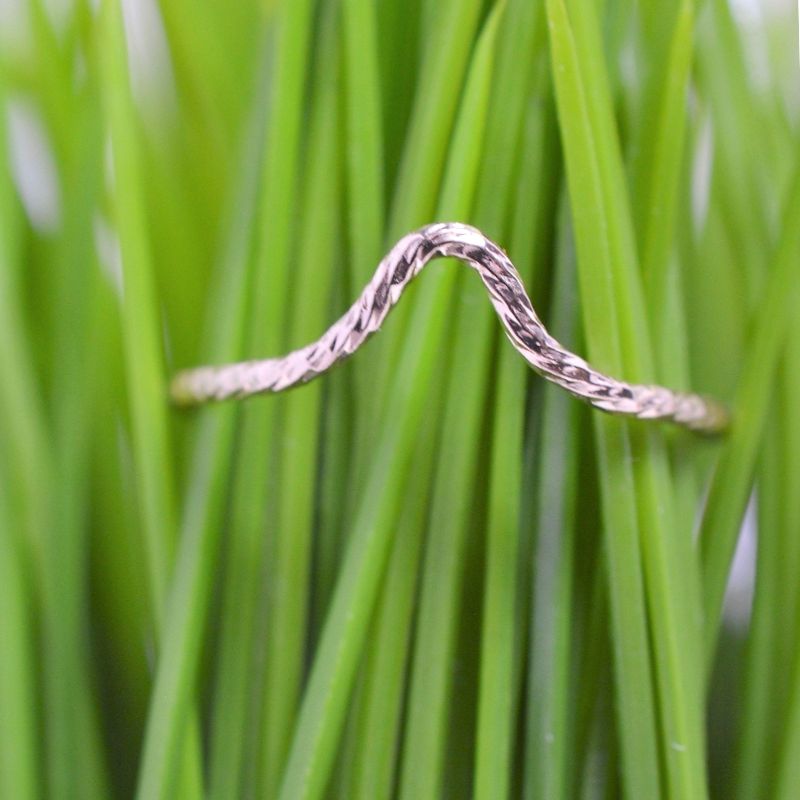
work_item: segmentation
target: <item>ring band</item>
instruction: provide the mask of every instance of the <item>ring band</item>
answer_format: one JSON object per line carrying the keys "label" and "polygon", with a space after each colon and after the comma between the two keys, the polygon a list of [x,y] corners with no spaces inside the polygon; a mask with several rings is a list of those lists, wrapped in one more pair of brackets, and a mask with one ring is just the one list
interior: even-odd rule
{"label": "ring band", "polygon": [[348,312],[314,342],[282,357],[191,369],[179,373],[172,382],[171,393],[175,404],[185,406],[283,391],[316,378],[352,354],[378,329],[411,280],[435,257],[455,257],[476,270],[489,293],[490,299],[511,343],[536,372],[578,398],[603,411],[643,419],[666,420],[701,433],[719,433],[729,425],[729,412],[719,401],[695,394],[676,392],[660,386],[631,384],[608,377],[562,346],[547,331],[536,314],[515,267],[501,248],[475,228],[461,223],[431,224],[402,238],[379,265],[370,282]]}

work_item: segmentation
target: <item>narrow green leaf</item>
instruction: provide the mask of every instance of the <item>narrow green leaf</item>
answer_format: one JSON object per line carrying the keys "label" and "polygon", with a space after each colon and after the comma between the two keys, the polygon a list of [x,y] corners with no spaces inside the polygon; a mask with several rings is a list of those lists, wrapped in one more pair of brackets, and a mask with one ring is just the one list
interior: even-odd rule
{"label": "narrow green leaf", "polygon": [[[151,699],[138,782],[137,798],[170,797],[177,749],[184,733],[195,679],[212,575],[215,568],[222,528],[222,514],[232,457],[232,447],[237,408],[230,406],[222,409],[207,409],[199,413],[190,460],[187,494],[182,517],[175,575],[170,589],[162,638],[163,646]],[[262,137],[263,91],[256,95],[256,111],[243,154],[240,184],[226,224],[226,234],[215,274],[215,285],[211,294],[215,301],[210,314],[208,343],[202,350],[210,363],[220,363],[240,357],[246,317],[247,282],[253,223],[255,215]]]}
{"label": "narrow green leaf", "polygon": [[[683,531],[680,540],[675,535],[674,494],[663,436],[655,429],[642,430],[631,427],[632,469],[637,489],[636,498],[649,617],[652,628],[654,659],[660,714],[660,747],[670,790],[676,797],[703,797],[707,791],[705,769],[705,740],[700,701],[698,620],[699,606],[693,586],[691,551],[688,547],[689,530]],[[612,302],[615,306],[624,374],[633,379],[648,380],[654,371],[627,192],[604,67],[604,58],[597,21],[591,5],[579,0],[573,0],[572,24],[583,62],[581,74],[586,86],[585,97],[596,151],[605,220],[601,235],[607,237],[610,259],[608,267],[613,286]]]}
{"label": "narrow green leaf", "polygon": [[[545,387],[542,397],[541,429],[536,476],[535,536],[532,571],[533,589],[529,654],[524,793],[526,798],[557,798],[566,796],[570,778],[567,773],[567,754],[572,734],[569,717],[569,667],[574,645],[570,638],[570,621],[575,612],[573,598],[575,530],[578,519],[578,420],[576,403],[552,387]],[[550,328],[561,342],[570,342],[575,336],[578,320],[573,302],[574,252],[569,238],[571,233],[562,213],[560,218],[554,294]],[[484,797],[490,797],[490,785],[487,781]],[[498,576],[498,582],[508,577]]]}
{"label": "narrow green leaf", "polygon": [[[518,579],[526,574],[518,562],[526,556],[522,540],[524,528],[530,525],[523,512],[523,450],[525,439],[525,397],[529,374],[520,368],[516,352],[501,345],[496,397],[494,403],[486,555],[475,766],[475,798],[508,797],[513,787],[513,736],[521,694],[517,682],[527,608],[520,601]],[[541,275],[549,259],[557,165],[554,114],[545,86],[546,70],[539,68],[533,94],[544,98],[530,103],[520,148],[520,163],[510,250],[531,294],[543,283]]]}
{"label": "narrow green leaf", "polygon": [[641,247],[641,265],[649,313],[653,320],[659,319],[667,289],[667,272],[673,247],[678,209],[678,192],[681,187],[682,165],[685,144],[687,89],[692,56],[693,12],[691,1],[685,0],[680,4],[664,66],[652,79],[655,85],[648,94],[642,113],[641,139],[639,159],[638,189],[635,193],[640,202],[638,230]]}
{"label": "narrow green leaf", "polygon": [[[629,435],[623,422],[595,417],[594,425],[597,442],[610,592],[617,708],[624,792],[630,798],[660,795],[660,782],[655,733],[654,693],[648,654],[645,602],[643,592]],[[611,370],[622,368],[622,354],[614,312],[611,253],[606,231],[607,222],[596,145],[572,29],[565,5],[559,0],[549,0],[547,7],[557,101],[575,229],[584,320],[590,356],[598,366]]]}
{"label": "narrow green leaf", "polygon": [[[800,670],[797,666],[798,637],[795,631],[789,632],[780,623],[780,616],[773,611],[777,608],[787,609],[790,614],[796,614],[800,604],[796,580],[800,557],[796,533],[800,526],[800,502],[798,458],[800,443],[800,426],[793,411],[800,396],[800,372],[798,358],[800,325],[796,315],[790,322],[790,337],[784,360],[784,379],[781,383],[777,406],[783,421],[776,478],[781,491],[776,517],[778,525],[773,533],[777,538],[778,562],[777,601],[772,607],[772,618],[766,623],[773,636],[773,665],[778,668],[768,673],[756,673],[753,678],[771,684],[772,706],[777,714],[763,720],[765,733],[769,734],[780,755],[778,759],[778,786],[777,797],[788,798],[794,790],[798,778],[797,761],[800,743]],[[787,710],[785,706],[786,696],[783,690],[786,685],[780,678],[788,672],[792,700]],[[777,715],[779,719],[785,715],[786,727],[775,730],[768,727]],[[762,767],[765,773],[773,762],[769,751],[762,755],[765,763]],[[795,302],[799,294],[795,286]],[[758,534],[769,536],[770,531]]]}
{"label": "narrow green leaf", "polygon": [[773,609],[781,607],[785,545],[782,526],[783,510],[781,448],[784,432],[781,418],[777,414],[767,423],[758,473],[758,527],[755,584],[743,679],[742,706],[736,763],[735,790],[737,798],[754,800],[767,791],[773,796],[776,766],[779,762],[781,735],[785,729],[787,705],[783,687],[791,685],[793,660],[787,656],[787,631]]}
{"label": "narrow green leaf", "polygon": [[781,237],[773,256],[767,280],[750,335],[735,401],[733,424],[715,470],[701,524],[700,539],[703,557],[703,594],[705,618],[708,631],[706,638],[708,664],[713,659],[720,616],[727,578],[746,505],[751,492],[753,475],[769,404],[775,371],[786,334],[797,284],[796,263],[800,240],[800,170],[796,170],[787,198],[782,218]]}
{"label": "narrow green leaf", "polygon": [[368,281],[382,254],[385,209],[383,163],[383,129],[378,61],[378,36],[375,4],[370,0],[345,0],[342,5],[345,62],[346,68],[347,148],[349,224],[352,265],[350,273],[356,288]]}
{"label": "narrow green leaf", "polygon": [[392,205],[387,233],[390,241],[396,240],[410,229],[430,221],[429,215],[434,209],[449,137],[454,123],[459,94],[469,57],[470,47],[478,20],[481,4],[475,0],[449,0],[446,6],[440,10],[421,69],[412,117],[409,126]]}
{"label": "narrow green leaf", "polygon": [[174,537],[176,515],[171,452],[159,313],[154,282],[154,269],[149,248],[143,198],[143,180],[137,136],[139,125],[133,105],[121,13],[117,0],[105,0],[103,7],[103,44],[102,49],[105,109],[111,135],[114,164],[114,212],[123,260],[124,298],[122,309],[123,339],[134,443],[138,490],[156,614],[162,611],[170,561],[168,548]]}
{"label": "narrow green leaf", "polygon": [[35,692],[36,670],[34,652],[33,602],[34,598],[32,580],[24,581],[24,565],[19,538],[14,542],[12,511],[5,487],[13,485],[7,478],[8,464],[2,463],[0,467],[0,587],[0,650],[4,654],[0,662],[0,716],[4,720],[0,730],[0,795],[30,800],[41,796],[41,767],[37,726],[39,710]]}
{"label": "narrow green leaf", "polygon": [[[420,69],[411,114],[386,225],[386,232],[390,245],[411,229],[430,222],[435,211],[446,158],[448,141],[453,127],[474,33],[479,21],[481,3],[476,0],[447,0],[447,5],[442,8],[429,37],[430,47],[426,48]],[[372,378],[372,411],[357,432],[360,463],[365,463],[364,451],[368,451],[376,435],[376,428],[387,405],[387,393],[392,384],[392,368],[399,356],[411,311],[405,304],[395,312],[392,324],[379,342],[373,345],[373,352],[364,368]],[[434,293],[434,287],[423,286],[420,293]],[[364,487],[360,469],[355,477]]]}
{"label": "narrow green leaf", "polygon": [[[378,638],[387,637],[390,648],[372,663],[359,726],[358,751],[353,790],[357,797],[383,797],[390,791],[391,768],[399,709],[403,658],[410,621],[417,560],[420,544],[422,503],[401,518],[398,531],[393,530],[392,508],[396,508],[398,492],[407,479],[408,454],[418,452],[411,426],[401,440],[394,440],[390,450],[379,450],[370,470],[373,482],[386,472],[386,485],[373,500],[373,537],[380,536],[381,558],[385,559],[393,535],[403,536],[406,543],[395,549],[386,585],[393,587],[381,608]],[[457,123],[440,204],[443,212],[468,208],[474,192],[483,135],[483,125],[489,92],[496,22],[488,27],[475,53]],[[285,797],[294,797],[296,791],[313,798],[324,788],[331,753],[304,752],[306,736],[303,725],[324,726],[321,734],[331,738],[318,747],[333,748],[337,728],[342,722],[329,713],[311,721],[311,708],[324,684],[314,685],[323,668],[332,669],[321,661],[322,649],[316,657],[282,791]],[[437,359],[436,331],[441,332],[457,267],[452,267],[425,277],[434,284],[435,294],[429,293],[414,311],[412,336],[403,348],[403,364],[422,359],[424,368],[431,370],[430,359]],[[324,648],[336,621],[337,602],[348,589],[341,584],[345,574],[341,575],[320,647]],[[346,697],[353,679],[338,663],[334,679],[344,682],[337,689],[336,705]],[[430,474],[432,454],[426,444],[427,453],[409,488],[423,489],[418,477]],[[405,420],[409,413],[419,413],[414,407],[396,408],[409,391],[404,387],[389,418],[397,422],[397,413]],[[411,376],[417,394],[430,392],[422,376]],[[307,784],[299,783],[301,765],[306,760],[312,770]],[[369,733],[378,718],[388,735],[375,738]],[[371,604],[362,613],[368,613],[378,588],[376,583],[360,601]],[[369,572],[382,571],[381,563],[365,562]],[[362,644],[346,642],[342,644],[355,648],[363,645],[364,630],[357,631]],[[349,548],[344,570],[353,559],[354,543]],[[395,388],[405,385],[397,374]],[[351,536],[360,532],[357,524]]]}
{"label": "narrow green leaf", "polygon": [[[271,760],[266,786],[269,794],[277,790],[299,703],[307,647],[312,545],[315,517],[316,482],[314,478],[318,449],[322,384],[317,383],[286,398],[278,443],[277,471],[280,488],[274,523],[275,539],[270,549],[269,572],[268,644],[265,655],[264,716],[266,757]],[[338,160],[340,156],[338,144],[338,22],[333,4],[329,4],[324,15],[315,92],[312,106],[306,162],[306,174],[296,272],[291,284],[297,301],[290,323],[292,348],[310,342],[326,327],[331,286],[336,272],[340,220]]]}

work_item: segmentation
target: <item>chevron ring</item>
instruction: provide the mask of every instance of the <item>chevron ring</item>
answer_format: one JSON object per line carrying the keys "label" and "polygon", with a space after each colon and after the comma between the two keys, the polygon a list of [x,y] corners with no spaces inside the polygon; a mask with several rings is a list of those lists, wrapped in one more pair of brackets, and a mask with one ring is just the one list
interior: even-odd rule
{"label": "chevron ring", "polygon": [[549,334],[537,316],[516,269],[501,248],[475,228],[459,223],[431,224],[402,238],[380,263],[372,279],[353,306],[315,342],[281,357],[180,371],[171,385],[173,402],[183,406],[283,391],[314,379],[354,353],[379,328],[408,285],[429,261],[437,257],[455,257],[473,268],[480,277],[510,341],[535,372],[602,411],[643,419],[669,421],[701,433],[720,433],[729,423],[727,408],[715,400],[695,394],[676,392],[659,386],[630,384],[604,375],[565,348]]}

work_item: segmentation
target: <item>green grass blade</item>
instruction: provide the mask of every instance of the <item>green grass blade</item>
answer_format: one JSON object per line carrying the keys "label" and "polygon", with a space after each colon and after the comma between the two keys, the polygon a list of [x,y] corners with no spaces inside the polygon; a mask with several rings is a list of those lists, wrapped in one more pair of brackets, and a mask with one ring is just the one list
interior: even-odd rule
{"label": "green grass blade", "polygon": [[406,139],[389,218],[388,237],[392,242],[413,228],[428,222],[436,203],[438,189],[447,150],[447,144],[455,118],[459,94],[469,57],[470,48],[480,11],[480,4],[474,0],[450,0],[441,11],[429,44],[418,81],[418,91]]}
{"label": "green grass blade", "polygon": [[[595,418],[609,575],[612,627],[615,646],[616,697],[624,789],[628,797],[658,796],[660,783],[655,734],[654,694],[647,648],[646,614],[641,574],[636,507],[634,501],[633,476],[629,461],[631,444],[624,422]],[[596,143],[570,19],[563,3],[553,0],[547,4],[557,101],[575,226],[584,321],[592,361],[610,370],[622,368],[622,351],[616,322],[611,246],[606,233],[607,215]]]}
{"label": "green grass blade", "polygon": [[[430,36],[430,48],[426,49],[416,86],[412,110],[389,210],[386,231],[390,245],[411,229],[429,222],[436,209],[447,152],[447,147],[454,123],[475,30],[478,24],[481,4],[475,0],[450,0],[442,10]],[[364,366],[373,377],[372,412],[357,432],[361,464],[367,460],[363,455],[376,435],[375,429],[387,405],[387,393],[392,383],[392,371],[402,346],[402,338],[412,311],[405,305],[395,311],[393,324],[380,342],[375,344],[372,360]],[[423,286],[422,293],[433,293],[433,287]]]}
{"label": "green grass blade", "polygon": [[[260,249],[254,261],[253,313],[247,338],[249,352],[277,352],[282,347],[284,310],[280,305],[287,276],[290,235],[288,221],[293,211],[293,192],[309,28],[310,2],[285,5],[278,15],[278,40],[270,121],[262,178]],[[162,688],[167,697],[181,698],[196,671],[201,625],[206,612],[211,569],[218,547],[222,491],[231,463],[225,449],[230,447],[234,420],[233,409],[219,410],[217,418],[204,420],[198,435],[195,468],[184,520],[182,545],[173,597],[173,623],[191,626],[182,637],[190,652],[182,651],[177,643],[173,650],[174,661],[164,673]],[[253,615],[258,603],[258,576],[263,528],[265,453],[269,453],[272,413],[257,403],[245,409],[241,445],[236,455],[234,472],[238,477],[233,503],[231,532],[232,563],[244,564],[246,573],[232,582],[227,607],[247,608]],[[165,778],[163,737],[170,743],[180,727],[180,705],[170,700],[174,707],[156,711],[152,769],[143,768],[139,792],[145,798],[151,781],[163,787]],[[246,282],[238,271],[225,285],[231,319],[240,322]],[[238,327],[235,323],[231,334],[217,332],[214,361],[234,359],[239,352]],[[229,632],[223,631],[223,643],[239,653],[253,645],[254,630],[243,630],[247,615]],[[242,693],[246,691],[247,659],[241,658],[228,673],[237,691],[231,712],[242,709]],[[231,243],[235,266],[246,263],[246,249],[234,234]],[[225,315],[220,311],[218,325],[225,325]],[[213,495],[206,500],[202,497],[205,490]],[[250,224],[249,211],[245,211],[246,224]]]}
{"label": "green grass blade", "polygon": [[[552,387],[545,387],[541,400],[540,436],[537,456],[535,517],[527,524],[535,524],[535,537],[531,571],[533,584],[528,674],[524,795],[528,798],[556,798],[567,796],[567,758],[570,738],[569,697],[570,659],[573,653],[570,629],[576,610],[573,600],[575,530],[577,519],[578,463],[577,406]],[[574,339],[578,319],[572,300],[574,274],[574,253],[569,238],[571,234],[562,212],[560,219],[551,330],[563,343]]]}
{"label": "green grass blade", "polygon": [[[404,511],[396,535],[398,540],[392,554],[378,626],[379,636],[387,641],[369,669],[363,716],[360,727],[362,745],[357,752],[358,797],[386,797],[391,787],[391,767],[396,751],[403,674],[400,669],[406,660],[422,536],[426,527],[424,496],[433,476],[434,452],[428,443],[437,436],[438,419],[426,435],[420,435],[414,459],[416,467],[407,492],[420,500]],[[439,218],[462,218],[468,215],[477,182],[486,122],[497,28],[496,22],[486,29],[474,54],[455,127],[438,210]],[[379,720],[395,720],[387,726],[394,733],[390,738],[378,740],[373,747],[367,734]],[[431,402],[431,409],[439,408],[439,403]]]}
{"label": "green grass blade", "polygon": [[[442,431],[433,491],[429,540],[427,544],[408,708],[400,786],[402,798],[438,796],[442,779],[446,737],[445,732],[451,700],[451,666],[456,639],[459,609],[474,484],[477,476],[477,458],[482,412],[486,405],[489,359],[493,340],[492,315],[488,307],[479,305],[482,288],[475,281],[461,284],[452,338],[450,374],[459,376],[458,387],[450,380],[442,409]],[[468,87],[481,86],[483,115],[491,126],[491,104],[487,105],[495,45],[501,45],[498,28],[503,18],[503,5],[498,5],[488,19],[475,50]],[[524,87],[530,79],[524,75],[520,83]]]}
{"label": "green grass blade", "polygon": [[[308,635],[308,614],[316,490],[314,475],[318,452],[322,385],[318,383],[286,398],[281,427],[277,468],[281,488],[276,508],[275,539],[270,551],[267,629],[270,641],[266,649],[264,711],[266,737],[265,746],[273,748],[267,792],[275,792],[284,765],[302,687]],[[339,263],[337,259],[340,220],[338,158],[338,50],[336,17],[325,13],[316,84],[319,90],[314,98],[309,129],[301,233],[296,272],[292,282],[298,301],[290,325],[292,347],[311,341],[325,328],[328,316],[330,289]]]}
{"label": "green grass blade", "polygon": [[385,565],[391,541],[391,526],[400,506],[414,440],[425,407],[426,391],[442,340],[444,320],[429,312],[446,294],[447,284],[443,293],[417,305],[410,329],[408,350],[395,369],[395,391],[386,415],[394,424],[386,427],[375,447],[374,465],[349,537],[348,546],[303,701],[280,794],[284,800],[320,796],[324,790],[353,682],[356,667],[363,648],[367,627]]}
{"label": "green grass blade", "polygon": [[733,19],[730,5],[722,0],[712,0],[708,5],[703,42],[697,51],[699,80],[713,111],[714,125],[718,133],[715,137],[715,160],[720,164],[716,174],[722,189],[719,200],[725,211],[726,223],[734,248],[746,297],[751,303],[757,297],[764,274],[766,246],[769,241],[767,217],[757,205],[753,214],[753,198],[766,203],[767,193],[760,158],[753,158],[755,145],[763,135],[761,115],[753,112],[755,99],[750,88],[749,67]]}
{"label": "green grass blade", "polygon": [[[359,749],[354,790],[358,796],[381,797],[389,789],[387,767],[391,762],[393,736],[374,738],[366,734],[373,720],[380,717],[388,732],[394,731],[399,710],[400,690],[398,666],[403,662],[404,637],[401,632],[409,626],[420,534],[419,509],[415,509],[405,521],[401,520],[397,534],[408,538],[407,544],[395,550],[387,584],[395,587],[383,606],[380,618],[383,622],[380,629],[392,637],[393,650],[400,648],[395,658],[382,658],[372,666],[371,681],[376,691],[366,693],[362,722],[364,733],[359,738]],[[493,36],[487,35],[475,55],[457,124],[440,204],[442,212],[458,212],[468,206],[474,191],[481,148],[483,128],[479,121],[484,118],[491,76]],[[429,282],[439,281],[436,294],[427,294],[430,305],[420,304],[416,308],[414,330],[419,332],[404,348],[404,359],[429,358],[435,353],[426,337],[431,326],[439,326],[449,302],[447,288],[452,286],[457,268],[445,269],[441,273],[427,276]],[[395,456],[402,459],[392,470],[391,480],[401,484],[407,466],[399,449]],[[376,500],[389,510],[397,500],[388,489]],[[384,521],[380,536],[386,539],[382,547],[388,547],[392,524]],[[304,712],[310,701],[309,697],[314,689],[314,676],[321,667],[316,662],[310,688],[304,701]],[[298,743],[303,722],[301,715],[301,726],[295,737],[293,752],[299,752]],[[320,719],[316,724],[327,726],[337,724],[335,719]],[[283,792],[293,776],[291,762]],[[420,465],[416,476],[427,474],[427,467]],[[329,618],[323,637],[323,648],[331,623]],[[402,449],[412,447],[413,441],[403,440]],[[415,478],[412,484],[420,489],[419,481]],[[430,391],[424,384],[417,391]],[[423,380],[414,376],[414,382]],[[419,354],[422,346],[426,353]],[[338,585],[337,594],[343,589]]]}
{"label": "green grass blade", "polygon": [[667,275],[674,243],[678,206],[678,192],[681,187],[682,165],[686,135],[686,113],[687,91],[692,56],[693,18],[692,2],[684,0],[679,7],[663,68],[654,70],[657,74],[651,79],[654,85],[647,94],[642,114],[644,122],[641,126],[638,163],[639,169],[634,179],[635,190],[633,194],[639,199],[640,218],[637,225],[641,252],[641,266],[649,314],[654,321],[659,319],[667,289]]}
{"label": "green grass blade", "polygon": [[[349,271],[353,293],[368,282],[383,253],[386,208],[382,99],[382,88],[380,84],[378,30],[378,10],[373,0],[347,0],[343,5],[344,56],[346,71],[346,118],[348,227],[351,265]],[[368,459],[368,448],[363,441],[369,438],[370,425],[379,415],[375,407],[374,374],[379,365],[380,350],[371,349],[368,354],[355,368],[356,392],[353,398],[361,412],[356,414],[361,442],[359,462],[353,472],[354,482],[357,486]]]}
{"label": "green grass blade", "polygon": [[[746,505],[751,491],[754,470],[770,400],[772,382],[785,338],[796,286],[795,264],[800,241],[800,171],[796,171],[787,199],[782,221],[782,234],[774,255],[747,348],[740,381],[734,404],[734,421],[713,476],[701,525],[700,539],[703,557],[703,594],[705,618],[709,633],[717,630],[727,578]],[[716,637],[711,635],[707,639],[707,658],[712,660]]]}
{"label": "green grass blade", "polygon": [[[247,731],[252,730],[251,710],[253,657],[252,644],[257,609],[254,605],[240,602],[242,596],[257,596],[263,543],[258,535],[253,539],[231,535],[227,554],[218,649],[211,714],[211,729],[209,796],[226,797],[237,794],[242,780],[243,760],[247,747]],[[250,118],[240,159],[239,174],[217,275],[218,290],[211,295],[216,303],[209,309],[210,335],[206,350],[209,359],[222,362],[239,357],[246,323],[248,278],[251,267],[254,227],[258,202],[266,115],[262,109],[267,100],[266,64],[262,63]],[[224,473],[230,466],[233,453],[227,453],[220,464],[198,448],[190,498],[201,504],[197,511],[202,521],[204,536],[217,536],[213,529],[223,524],[217,510],[224,500],[230,478]],[[200,423],[199,443],[208,436],[221,453],[233,445],[236,409],[228,408],[211,412]],[[203,484],[210,481],[219,496],[202,499]],[[224,419],[213,419],[214,413],[224,415]]]}
{"label": "green grass blade", "polygon": [[[47,486],[51,466],[44,406],[34,370],[34,359],[27,327],[29,322],[23,315],[22,247],[23,241],[22,217],[12,185],[7,162],[1,158],[0,163],[0,342],[0,370],[15,379],[0,382],[0,429],[4,451],[15,468],[10,478],[14,481],[13,497],[8,499],[16,506],[15,515],[20,515],[26,543],[27,557],[38,569],[42,568],[47,507],[43,494]],[[5,116],[0,129],[0,151],[8,151]],[[6,114],[4,75],[0,70],[0,110]]]}
{"label": "green grass blade", "polygon": [[156,612],[161,614],[168,579],[169,559],[165,549],[173,539],[176,526],[176,505],[171,478],[172,455],[168,424],[160,323],[154,283],[154,270],[149,249],[144,211],[139,146],[136,138],[139,125],[132,102],[121,13],[116,0],[108,0],[104,5],[103,48],[104,95],[113,151],[115,184],[114,211],[123,259],[125,290],[122,318],[126,364],[131,406],[131,415],[143,525]]}
{"label": "green grass blade", "polygon": [[[517,562],[526,555],[522,539],[524,528],[530,525],[523,504],[523,463],[525,392],[529,377],[525,370],[520,370],[516,354],[508,348],[501,348],[497,394],[495,398],[487,525],[486,566],[481,645],[481,657],[475,761],[475,798],[507,797],[513,786],[512,760],[514,724],[517,718],[520,693],[516,685],[526,616],[517,579],[525,574]],[[534,295],[543,282],[540,275],[548,259],[556,169],[555,120],[543,79],[545,70],[541,70],[533,88],[537,100],[530,105],[522,141],[511,250],[527,286]]]}
{"label": "green grass blade", "polygon": [[[479,441],[480,410],[487,396],[489,348],[494,337],[490,315],[481,307],[480,288],[473,283],[464,283],[454,334],[452,373],[471,388],[467,394],[450,386],[444,410],[444,424],[431,517],[431,536],[426,561],[406,732],[401,789],[403,796],[435,796],[443,777],[445,727],[451,702],[451,670],[463,575],[467,525],[465,513],[472,502],[471,487],[477,476],[477,446]],[[503,215],[510,196],[510,176],[521,125],[524,97],[532,81],[531,50],[538,14],[531,4],[511,3],[503,16],[498,37],[498,56],[488,119],[486,152],[481,172],[478,206],[475,217],[485,230],[498,232],[506,227]]]}
{"label": "green grass blade", "polygon": [[[675,536],[674,493],[663,438],[657,430],[642,431],[632,427],[633,471],[636,484],[643,564],[650,615],[661,721],[661,748],[671,791],[677,797],[701,797],[706,790],[704,729],[701,715],[699,666],[701,659],[696,622],[699,611],[692,564],[688,529]],[[587,87],[586,99],[594,132],[607,221],[605,230],[612,258],[609,264],[613,284],[624,374],[645,381],[654,373],[627,194],[615,131],[610,95],[604,76],[602,46],[595,16],[587,4],[577,1],[573,18],[575,34],[584,60],[583,77]]]}
{"label": "green grass blade", "polygon": [[[137,135],[139,124],[134,108],[121,10],[116,0],[111,0],[103,5],[101,57],[105,111],[110,132],[114,169],[113,206],[123,265],[124,296],[121,315],[137,483],[154,618],[158,635],[161,631],[177,521],[172,446],[167,416],[166,389],[161,341],[161,327],[145,212],[142,162]],[[202,792],[202,772],[197,728],[194,720],[186,730],[180,787],[190,797]]]}
{"label": "green grass blade", "polygon": [[346,68],[347,147],[349,230],[353,283],[357,287],[368,281],[376,264],[383,255],[383,230],[385,219],[383,128],[378,62],[378,36],[375,4],[369,0],[346,0],[342,5],[345,62]]}
{"label": "green grass blade", "polygon": [[[322,626],[338,571],[341,555],[344,549],[346,506],[350,478],[351,454],[353,450],[352,385],[349,374],[345,370],[333,377],[325,395],[322,439],[324,443],[321,459],[322,463],[319,494],[319,522],[315,556],[317,567],[314,596],[314,609],[312,615],[315,643]],[[347,306],[340,293],[335,304],[337,310]]]}
{"label": "green grass blade", "polygon": [[[183,733],[195,679],[212,573],[215,566],[222,528],[222,511],[229,479],[236,407],[203,410],[197,420],[181,527],[175,579],[171,587],[162,640],[164,644],[152,696],[139,774],[138,797],[147,798],[169,795],[177,747]],[[245,323],[249,258],[257,197],[259,157],[262,141],[260,112],[255,118],[243,155],[242,176],[226,229],[227,233],[217,267],[209,320],[209,336],[203,352],[210,363],[220,363],[240,357]],[[256,97],[263,100],[264,91]]]}
{"label": "green grass blade", "polygon": [[[275,56],[277,68],[264,164],[259,244],[255,264],[254,286],[247,346],[250,351],[264,354],[281,352],[286,345],[287,294],[291,272],[292,234],[290,222],[295,211],[300,149],[300,136],[310,49],[312,2],[284,4],[276,14],[279,40]],[[236,459],[236,483],[234,501],[234,534],[256,542],[265,532],[265,491],[271,454],[275,443],[276,404],[258,403],[243,411],[241,447]],[[263,721],[257,781],[260,791],[274,793],[279,782],[290,734],[285,717],[267,717]],[[263,710],[267,715],[274,688],[267,682],[263,687]],[[241,598],[244,603],[255,604],[257,595]]]}
{"label": "green grass blade", "polygon": [[[4,796],[30,800],[41,796],[41,766],[37,728],[38,706],[34,689],[36,673],[34,654],[33,595],[31,581],[25,582],[20,540],[14,541],[12,512],[6,489],[0,490],[0,606],[3,610],[0,620],[0,650],[4,654],[0,662],[0,716],[4,720],[0,730],[0,793]],[[6,477],[8,465],[3,462],[0,466],[0,487],[12,486]]]}
{"label": "green grass blade", "polygon": [[[569,433],[570,424],[576,417],[567,399],[546,390],[544,402],[542,429],[544,434],[541,463],[548,466],[547,480],[541,482],[537,535],[534,612],[530,650],[531,657],[526,760],[526,798],[558,798],[564,796],[572,777],[567,772],[569,741],[569,689],[570,627],[572,567],[570,561],[575,518],[576,453],[574,436]],[[488,784],[485,798],[490,796]],[[545,495],[545,486],[552,490]]]}
{"label": "green grass blade", "polygon": [[[775,477],[781,490],[776,518],[779,524],[773,534],[780,534],[777,550],[777,603],[772,607],[773,615],[767,624],[773,635],[773,662],[776,669],[769,673],[755,674],[754,678],[771,684],[773,709],[777,712],[763,720],[765,733],[769,734],[780,755],[778,759],[778,786],[777,797],[789,797],[797,785],[798,773],[796,764],[800,745],[800,671],[797,666],[797,652],[798,642],[796,632],[787,632],[774,613],[774,608],[785,608],[796,614],[800,602],[797,591],[798,551],[796,531],[800,528],[800,500],[798,496],[798,448],[800,440],[800,427],[792,411],[800,397],[800,371],[797,359],[799,349],[797,335],[800,325],[794,316],[790,326],[791,336],[785,355],[784,365],[785,375],[777,401],[783,423],[780,442],[778,470]],[[784,688],[787,684],[791,688],[792,700],[786,710]],[[786,723],[776,731],[771,727],[776,716],[780,720],[785,714]],[[773,762],[769,752],[764,754],[764,771],[768,770]],[[781,678],[789,672],[789,679],[786,684]]]}
{"label": "green grass blade", "polygon": [[758,472],[758,526],[755,588],[743,680],[743,697],[736,765],[736,797],[753,800],[766,791],[774,792],[775,765],[779,755],[779,735],[785,726],[786,703],[782,691],[775,688],[791,684],[791,659],[780,658],[782,641],[789,638],[773,609],[780,608],[784,551],[781,523],[783,498],[782,494],[781,443],[785,431],[776,415],[767,425]]}
{"label": "green grass blade", "polygon": [[[440,421],[437,415],[431,414],[423,422],[413,459],[414,468],[404,492],[414,501],[404,504],[393,531],[394,539],[381,599],[375,616],[373,642],[364,667],[364,687],[357,713],[352,737],[355,743],[352,759],[352,788],[344,787],[343,796],[364,800],[378,800],[391,797],[397,765],[403,699],[409,656],[411,631],[416,598],[417,578],[428,512],[434,462],[431,442],[436,440]],[[433,407],[440,400],[434,387]]]}

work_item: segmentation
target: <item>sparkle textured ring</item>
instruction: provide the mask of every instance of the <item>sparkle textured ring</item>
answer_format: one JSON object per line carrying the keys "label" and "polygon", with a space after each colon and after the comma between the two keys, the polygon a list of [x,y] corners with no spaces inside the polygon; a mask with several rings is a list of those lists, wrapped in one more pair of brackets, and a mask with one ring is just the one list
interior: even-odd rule
{"label": "sparkle textured ring", "polygon": [[565,348],[549,334],[537,316],[516,269],[502,249],[473,227],[458,223],[431,224],[403,237],[380,263],[372,279],[352,307],[315,342],[281,357],[191,369],[178,373],[170,388],[174,402],[183,406],[283,391],[314,379],[355,352],[378,329],[407,286],[429,261],[437,257],[455,257],[477,271],[511,343],[537,373],[602,411],[644,419],[667,420],[702,433],[718,433],[727,426],[729,417],[726,408],[715,400],[695,394],[678,392],[659,386],[627,383],[604,375]]}

